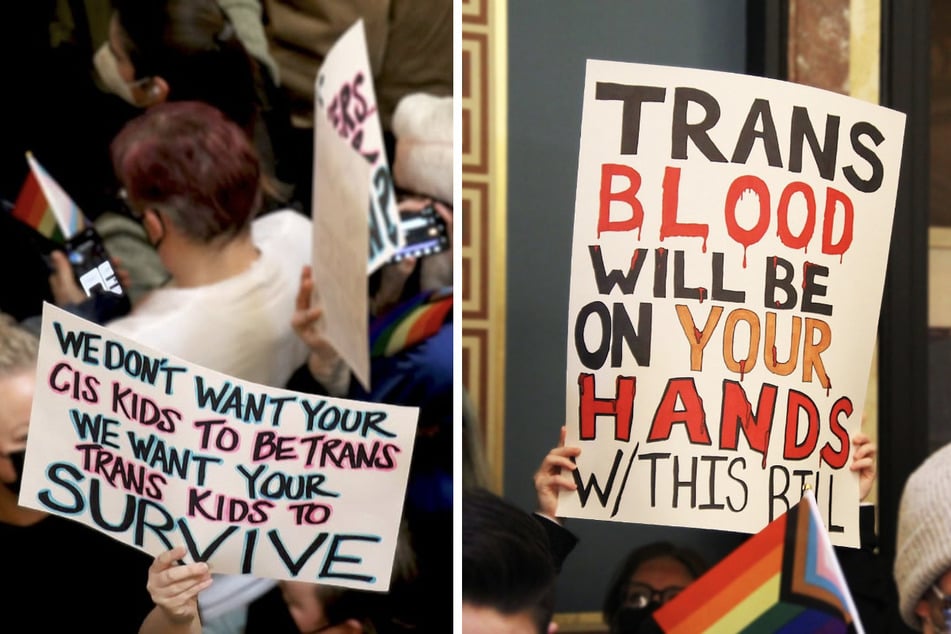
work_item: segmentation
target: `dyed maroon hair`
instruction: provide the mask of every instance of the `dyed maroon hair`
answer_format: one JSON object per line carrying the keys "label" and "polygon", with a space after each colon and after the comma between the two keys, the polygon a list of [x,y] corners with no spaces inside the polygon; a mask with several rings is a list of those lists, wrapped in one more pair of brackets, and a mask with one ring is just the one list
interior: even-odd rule
{"label": "dyed maroon hair", "polygon": [[247,229],[259,207],[261,199],[261,174],[259,160],[245,133],[215,108],[202,102],[183,101],[159,104],[150,108],[123,128],[112,143],[112,159],[116,174],[126,191],[127,199],[132,208],[141,211],[152,208],[160,211],[195,242],[204,243],[232,237]]}

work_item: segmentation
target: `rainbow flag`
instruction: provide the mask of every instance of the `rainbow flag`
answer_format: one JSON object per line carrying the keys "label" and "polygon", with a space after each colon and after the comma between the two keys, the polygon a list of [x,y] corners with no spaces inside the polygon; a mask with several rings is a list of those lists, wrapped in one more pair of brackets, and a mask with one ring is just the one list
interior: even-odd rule
{"label": "rainbow flag", "polygon": [[657,610],[652,617],[659,630],[669,634],[726,633],[786,633],[807,632],[827,634],[864,631],[834,550],[819,513],[812,491],[807,490],[797,505],[769,524],[672,600]]}
{"label": "rainbow flag", "polygon": [[57,242],[64,242],[84,229],[88,223],[81,211],[75,203],[60,186],[32,156],[29,152],[27,158],[30,170],[17,198],[11,214],[17,219],[32,227],[42,235]]}
{"label": "rainbow flag", "polygon": [[451,317],[452,303],[451,289],[438,289],[440,290],[421,293],[393,309],[371,323],[370,328],[370,342],[371,356],[390,356],[401,350],[415,345],[436,333],[446,320]]}

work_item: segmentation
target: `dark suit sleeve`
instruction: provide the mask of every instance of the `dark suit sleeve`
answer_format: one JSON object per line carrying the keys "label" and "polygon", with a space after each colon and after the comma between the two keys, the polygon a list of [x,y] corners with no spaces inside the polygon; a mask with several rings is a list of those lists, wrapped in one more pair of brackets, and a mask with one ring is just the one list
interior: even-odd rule
{"label": "dark suit sleeve", "polygon": [[860,508],[860,531],[861,547],[857,549],[844,547],[836,547],[836,553],[866,633],[871,634],[886,631],[889,597],[897,597],[891,577],[882,558],[877,552],[878,540],[875,531],[875,506],[863,504]]}
{"label": "dark suit sleeve", "polygon": [[536,520],[543,528],[548,536],[549,546],[556,569],[560,573],[563,563],[579,541],[575,535],[563,526],[552,520],[544,516],[533,512],[533,516]]}

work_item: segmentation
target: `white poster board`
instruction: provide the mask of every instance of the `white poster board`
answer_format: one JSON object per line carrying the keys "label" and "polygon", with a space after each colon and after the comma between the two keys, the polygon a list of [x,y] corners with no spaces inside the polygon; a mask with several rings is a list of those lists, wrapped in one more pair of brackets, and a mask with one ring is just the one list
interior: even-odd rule
{"label": "white poster board", "polygon": [[362,156],[334,132],[329,121],[318,116],[315,120],[315,169],[312,267],[316,297],[311,300],[324,311],[317,325],[323,329],[322,335],[343,359],[366,390],[370,390],[370,357],[367,280],[365,270],[367,224],[366,205],[371,167]]}
{"label": "white poster board", "polygon": [[251,575],[383,591],[388,589],[413,446],[418,409],[316,396],[249,383],[163,354],[48,304],[44,308],[36,386],[19,504],[79,521],[154,556],[180,543],[188,549],[187,559],[207,561],[215,573]]}
{"label": "white poster board", "polygon": [[850,469],[850,438],[860,427],[879,314],[897,187],[905,118],[901,113],[834,93],[786,82],[713,71],[587,60],[572,249],[567,349],[566,444],[582,447],[575,473],[579,490],[561,495],[558,512],[562,516],[755,533],[798,501],[805,485],[811,486],[834,543],[858,547],[858,478]]}
{"label": "white poster board", "polygon": [[316,79],[315,92],[315,118],[326,117],[339,135],[350,143],[371,165],[368,225],[369,231],[369,258],[366,273],[371,273],[384,264],[403,244],[391,173],[385,148],[366,43],[364,26],[361,18],[337,40],[324,59]]}

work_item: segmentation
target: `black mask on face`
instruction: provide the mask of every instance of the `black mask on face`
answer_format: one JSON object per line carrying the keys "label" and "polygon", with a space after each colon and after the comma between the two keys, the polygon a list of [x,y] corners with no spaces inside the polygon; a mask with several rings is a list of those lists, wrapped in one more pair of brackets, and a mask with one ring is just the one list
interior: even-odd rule
{"label": "black mask on face", "polygon": [[11,461],[16,472],[16,476],[13,482],[0,482],[3,485],[16,495],[19,495],[22,479],[23,469],[25,457],[25,450],[14,452],[6,454]]}
{"label": "black mask on face", "polygon": [[[639,634],[642,630],[642,626],[651,614],[653,614],[661,605],[659,602],[653,601],[643,608],[626,607],[622,607],[617,614],[615,618],[615,626],[612,630],[612,634]],[[655,631],[660,630],[644,628],[644,632]]]}

